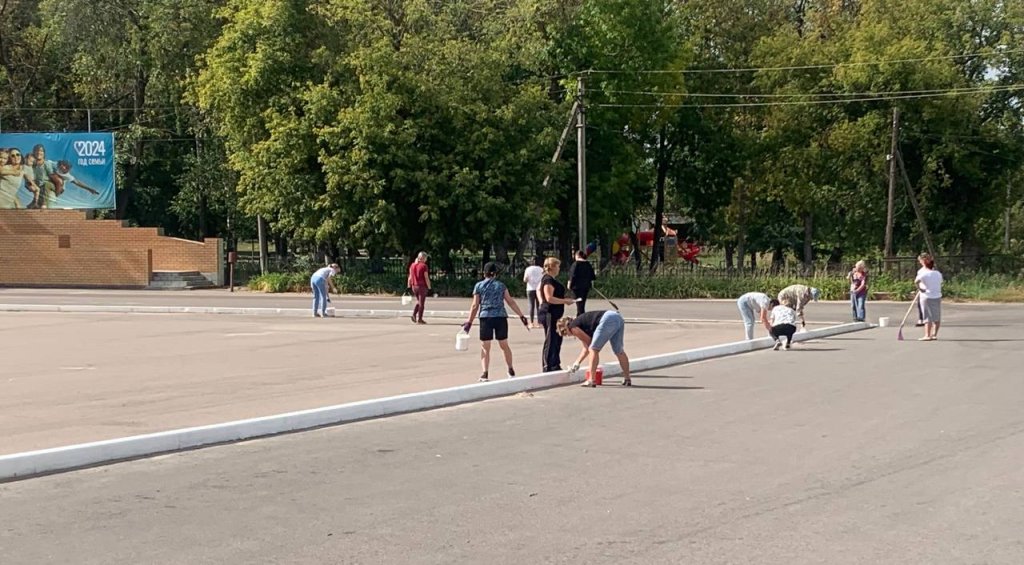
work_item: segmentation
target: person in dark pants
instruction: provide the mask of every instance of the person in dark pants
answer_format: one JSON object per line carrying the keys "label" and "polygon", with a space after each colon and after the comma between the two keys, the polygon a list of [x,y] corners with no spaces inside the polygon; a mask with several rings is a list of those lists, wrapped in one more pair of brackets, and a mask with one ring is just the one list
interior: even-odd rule
{"label": "person in dark pants", "polygon": [[595,272],[589,261],[587,261],[585,252],[581,250],[576,252],[574,263],[570,267],[568,273],[568,286],[578,300],[576,301],[577,317],[585,312],[585,307],[588,295],[596,276]]}
{"label": "person in dark pants", "polygon": [[560,271],[560,259],[549,257],[544,261],[543,268],[544,274],[536,292],[539,305],[539,319],[545,330],[545,338],[542,353],[542,372],[557,371],[562,370],[560,363],[560,352],[563,339],[556,329],[557,321],[563,316],[565,305],[571,304],[574,300],[565,298],[566,289],[557,278]]}
{"label": "person in dark pants", "polygon": [[796,327],[797,315],[796,311],[786,305],[781,304],[777,299],[771,299],[770,304],[771,311],[769,315],[771,327],[768,334],[776,341],[772,349],[778,351],[782,345],[781,338],[786,337],[785,349],[791,349],[792,338],[798,329]]}
{"label": "person in dark pants", "polygon": [[413,323],[422,324],[427,323],[423,320],[423,316],[425,309],[425,301],[428,293],[431,289],[431,283],[429,277],[427,263],[427,254],[421,251],[414,262],[410,265],[407,284],[416,300],[416,305],[413,310],[411,318]]}

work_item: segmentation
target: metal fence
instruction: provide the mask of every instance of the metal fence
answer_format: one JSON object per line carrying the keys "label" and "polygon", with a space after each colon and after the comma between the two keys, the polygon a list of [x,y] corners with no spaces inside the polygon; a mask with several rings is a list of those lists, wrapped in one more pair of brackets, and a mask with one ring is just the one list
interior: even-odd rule
{"label": "metal fence", "polygon": [[[790,259],[780,264],[769,261],[760,261],[756,267],[728,267],[722,259],[695,264],[680,260],[660,263],[652,272],[647,261],[642,262],[638,270],[636,263],[631,261],[625,264],[608,264],[602,269],[597,258],[591,258],[594,268],[603,276],[646,277],[693,277],[723,279],[777,277],[844,277],[852,267],[852,263],[844,264],[815,263],[809,268],[800,262]],[[935,257],[937,268],[948,277],[965,273],[986,273],[1024,276],[1024,257],[1014,255],[993,254],[984,256],[944,255]],[[364,257],[346,257],[339,261],[344,273],[358,275],[405,276],[408,271],[408,259],[401,257],[374,258]],[[481,256],[457,258],[449,268],[442,268],[438,261],[431,262],[431,277],[435,279],[450,278],[476,278],[480,276],[483,261]],[[883,260],[867,260],[869,269],[873,273],[883,273],[897,279],[913,278],[919,266],[916,256],[901,256]],[[291,256],[284,258],[272,253],[268,258],[270,272],[311,272],[320,265],[307,256]],[[239,251],[235,272],[235,284],[243,284],[251,277],[260,274],[259,252]],[[520,278],[528,264],[525,257],[503,265],[502,276]]]}

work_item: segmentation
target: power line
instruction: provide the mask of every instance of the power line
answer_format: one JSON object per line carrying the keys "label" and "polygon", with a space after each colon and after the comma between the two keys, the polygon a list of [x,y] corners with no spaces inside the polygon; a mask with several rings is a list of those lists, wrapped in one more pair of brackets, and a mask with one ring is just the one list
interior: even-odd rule
{"label": "power line", "polygon": [[811,65],[768,67],[727,68],[703,69],[665,70],[594,70],[580,71],[584,74],[690,74],[715,73],[729,73],[823,69],[844,67],[923,62],[937,60],[946,60],[966,58],[990,55],[1001,55],[1019,53],[1024,53],[1024,49],[1007,49],[994,52],[979,52],[957,55],[888,60],[882,60]]}
{"label": "power line", "polygon": [[1024,87],[1024,83],[1020,83],[980,87],[982,86],[920,90],[862,92],[850,93],[837,92],[833,93],[802,93],[780,94],[732,93],[699,93],[677,92],[641,91],[592,89],[589,91],[610,94],[641,95],[658,96],[674,96],[700,98],[797,98],[820,97],[865,97],[870,96],[926,94],[969,92],[976,92],[981,89]]}
{"label": "power line", "polygon": [[971,91],[946,91],[930,94],[903,95],[840,99],[785,101],[736,103],[686,104],[606,104],[596,103],[591,105],[596,107],[645,108],[717,108],[781,106],[834,104],[896,100],[932,98],[968,94],[986,94],[998,92],[1008,92],[1024,90],[1024,85],[1017,85],[1009,87],[976,89]]}

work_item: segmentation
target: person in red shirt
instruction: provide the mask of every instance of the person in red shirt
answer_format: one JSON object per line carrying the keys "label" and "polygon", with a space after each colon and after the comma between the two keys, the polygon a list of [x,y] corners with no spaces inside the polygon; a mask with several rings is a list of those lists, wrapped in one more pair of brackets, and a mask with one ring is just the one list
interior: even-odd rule
{"label": "person in red shirt", "polygon": [[425,309],[425,302],[427,295],[431,288],[431,283],[429,277],[427,263],[427,254],[424,252],[419,252],[416,259],[410,266],[407,284],[416,301],[411,318],[413,323],[422,324],[427,323],[423,320],[423,316]]}

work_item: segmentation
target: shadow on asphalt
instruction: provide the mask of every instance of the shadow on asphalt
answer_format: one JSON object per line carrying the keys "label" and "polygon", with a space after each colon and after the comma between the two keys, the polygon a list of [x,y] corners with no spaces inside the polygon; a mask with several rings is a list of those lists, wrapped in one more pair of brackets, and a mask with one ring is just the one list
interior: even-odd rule
{"label": "shadow on asphalt", "polygon": [[702,390],[706,387],[696,386],[669,386],[647,385],[640,385],[635,383],[629,387],[625,387],[618,384],[606,385],[601,385],[604,387],[608,387],[622,389],[631,389],[674,390],[684,391],[689,390]]}
{"label": "shadow on asphalt", "polygon": [[936,341],[959,342],[1019,342],[1024,341],[1024,339],[952,339],[940,338]]}

